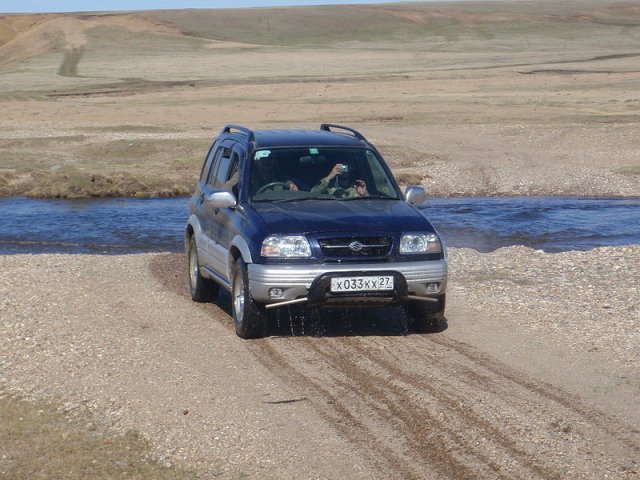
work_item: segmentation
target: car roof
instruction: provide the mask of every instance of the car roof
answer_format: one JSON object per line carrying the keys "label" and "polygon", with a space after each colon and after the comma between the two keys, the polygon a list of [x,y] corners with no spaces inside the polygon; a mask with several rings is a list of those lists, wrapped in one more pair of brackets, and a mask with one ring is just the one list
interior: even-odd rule
{"label": "car roof", "polygon": [[262,148],[308,146],[337,146],[360,147],[369,147],[368,143],[349,134],[320,130],[286,129],[280,130],[254,130],[255,144],[256,149]]}

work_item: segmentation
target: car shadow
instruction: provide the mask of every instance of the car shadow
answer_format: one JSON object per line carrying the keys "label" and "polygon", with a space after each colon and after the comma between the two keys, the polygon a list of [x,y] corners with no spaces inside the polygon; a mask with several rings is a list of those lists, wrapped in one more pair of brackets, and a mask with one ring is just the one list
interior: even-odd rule
{"label": "car shadow", "polygon": [[[414,333],[409,327],[403,308],[398,306],[340,309],[336,308],[310,309],[297,306],[292,306],[270,310],[267,315],[266,336],[270,337],[281,336],[306,336],[329,337],[352,336],[402,336]],[[151,272],[166,289],[186,298],[190,297],[187,288],[188,283],[185,256],[180,254],[155,255],[151,262]],[[220,292],[213,304],[228,315],[229,327],[233,329],[231,302],[231,297],[228,291],[220,288]],[[447,330],[447,319],[440,322],[437,333]]]}
{"label": "car shadow", "polygon": [[[411,329],[404,308],[397,305],[392,306],[339,308],[308,308],[297,306],[287,306],[267,311],[267,322],[265,330],[265,337],[286,336],[340,337],[345,336],[404,336],[417,333]],[[221,291],[214,303],[232,318],[230,294],[226,291]],[[433,333],[439,333],[445,331],[448,327],[446,318],[444,318]]]}

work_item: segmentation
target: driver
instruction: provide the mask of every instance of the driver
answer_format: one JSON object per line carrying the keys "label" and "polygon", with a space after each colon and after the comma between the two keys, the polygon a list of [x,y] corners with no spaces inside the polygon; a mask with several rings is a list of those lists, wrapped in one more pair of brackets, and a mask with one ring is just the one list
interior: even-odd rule
{"label": "driver", "polygon": [[347,168],[345,165],[338,163],[332,169],[327,176],[323,177],[311,190],[311,192],[318,193],[328,193],[339,198],[344,198],[363,197],[368,195],[367,187],[365,181],[360,179],[356,180],[350,187],[349,182],[349,176]]}
{"label": "driver", "polygon": [[271,183],[278,183],[283,184],[281,188],[287,188],[291,191],[298,191],[299,189],[297,185],[291,180],[286,179],[283,174],[276,169],[275,164],[275,159],[270,155],[259,157],[254,164],[254,168],[252,174],[252,194],[254,194],[261,188]]}

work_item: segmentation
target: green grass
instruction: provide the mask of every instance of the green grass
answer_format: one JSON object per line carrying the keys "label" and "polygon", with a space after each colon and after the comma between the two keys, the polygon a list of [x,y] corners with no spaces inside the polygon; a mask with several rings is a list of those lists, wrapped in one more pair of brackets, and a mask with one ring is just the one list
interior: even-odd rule
{"label": "green grass", "polygon": [[[352,42],[365,43],[405,42],[405,48],[412,43],[439,43],[439,48],[459,50],[459,44],[472,40],[482,48],[500,45],[506,49],[517,48],[530,41],[552,43],[574,41],[597,41],[598,37],[618,33],[621,27],[634,28],[640,24],[638,17],[614,8],[608,8],[605,2],[583,2],[577,5],[573,2],[560,2],[567,5],[556,5],[557,2],[539,2],[535,5],[486,2],[467,3],[392,5],[326,6],[295,8],[278,8],[168,11],[149,13],[151,17],[176,26],[188,35],[218,40],[265,45],[292,46],[301,47],[335,45]],[[625,41],[628,49],[629,39],[619,35],[620,47]],[[585,29],[589,30],[589,35],[585,38]],[[580,11],[581,16],[576,16],[576,10]]]}
{"label": "green grass", "polygon": [[79,136],[8,140],[0,141],[0,147],[6,156],[0,163],[0,196],[23,195],[34,197],[72,198],[134,196],[140,197],[190,195],[197,179],[204,156],[213,139],[139,139],[104,141],[82,141],[91,137]]}
{"label": "green grass", "polygon": [[383,38],[396,31],[399,22],[394,18],[368,9],[306,7],[304,8],[283,8],[232,10],[195,10],[179,12],[162,12],[153,14],[153,17],[177,26],[187,33],[199,37],[226,41],[265,45],[295,46],[324,45],[342,41],[367,40],[374,38]]}
{"label": "green grass", "polygon": [[117,435],[96,426],[90,414],[76,410],[67,413],[59,406],[52,403],[26,401],[0,393],[0,478],[5,480],[50,479],[80,480],[91,479],[181,480],[197,478],[194,473],[175,467],[166,467],[151,459],[149,445],[137,432],[129,432],[124,435]]}

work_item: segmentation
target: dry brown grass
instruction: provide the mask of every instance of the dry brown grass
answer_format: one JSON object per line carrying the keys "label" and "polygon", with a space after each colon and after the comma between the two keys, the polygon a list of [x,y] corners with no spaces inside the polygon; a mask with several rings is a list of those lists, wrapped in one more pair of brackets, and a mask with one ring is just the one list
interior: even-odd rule
{"label": "dry brown grass", "polygon": [[96,142],[89,134],[36,139],[16,139],[0,140],[0,145],[7,158],[0,165],[0,196],[23,195],[34,197],[73,198],[129,196],[134,197],[149,197],[187,195],[191,192],[196,181],[202,159],[211,140],[119,140]]}
{"label": "dry brown grass", "polygon": [[[469,173],[492,170],[493,164],[514,162],[551,169],[564,164],[605,166],[628,181],[636,176],[618,167],[632,165],[639,153],[630,136],[616,131],[618,125],[632,133],[640,121],[640,40],[640,2],[562,1],[541,0],[532,2],[476,2],[178,11],[88,15],[0,16],[0,162],[0,195],[27,194],[37,196],[163,195],[190,192],[208,145],[225,122],[244,123],[254,128],[278,126],[316,126],[323,122],[347,123],[365,132],[383,150],[396,172],[408,181],[418,180],[433,164],[454,164]],[[619,140],[591,147],[588,140],[606,131]],[[543,140],[531,131],[564,132]],[[433,179],[444,186],[447,179]]]}
{"label": "dry brown grass", "polygon": [[112,434],[97,425],[88,413],[75,410],[67,410],[55,404],[44,402],[31,402],[0,394],[0,442],[2,446],[0,460],[0,477],[6,480],[16,480],[40,478],[73,480],[96,479],[191,479],[196,478],[194,474],[174,467],[164,466],[151,459],[149,444],[135,432],[119,435]]}

